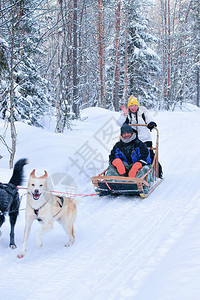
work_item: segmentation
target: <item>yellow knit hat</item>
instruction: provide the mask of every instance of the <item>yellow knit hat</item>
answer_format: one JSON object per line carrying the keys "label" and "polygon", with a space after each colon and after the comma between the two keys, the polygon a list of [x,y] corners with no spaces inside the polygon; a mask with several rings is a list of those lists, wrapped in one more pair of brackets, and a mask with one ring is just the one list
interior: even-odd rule
{"label": "yellow knit hat", "polygon": [[137,98],[132,95],[131,95],[128,100],[128,107],[132,105],[137,105],[139,108],[139,103],[137,99]]}

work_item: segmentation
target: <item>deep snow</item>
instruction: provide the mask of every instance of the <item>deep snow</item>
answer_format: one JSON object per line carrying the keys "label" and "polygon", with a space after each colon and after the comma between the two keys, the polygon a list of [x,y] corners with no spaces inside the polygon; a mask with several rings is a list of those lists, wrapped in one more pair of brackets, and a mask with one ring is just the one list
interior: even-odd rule
{"label": "deep snow", "polygon": [[[23,259],[16,258],[23,240],[26,190],[19,190],[22,197],[21,209],[16,226],[16,241],[18,248],[14,250],[8,248],[10,227],[8,217],[2,228],[2,235],[0,239],[0,298],[22,300],[44,299],[101,300],[135,299],[144,300],[200,300],[200,278],[200,186],[199,182],[200,164],[199,154],[200,144],[200,110],[192,106],[186,105],[184,111],[168,112],[150,112],[158,125],[160,136],[160,161],[163,167],[165,179],[147,199],[136,197],[104,197],[92,196],[94,192],[90,177],[99,173],[106,168],[109,152],[119,135],[119,127],[114,123],[119,113],[97,108],[89,108],[82,111],[82,121],[73,122],[72,131],[68,130],[63,134],[54,134],[53,129],[53,119],[47,117],[43,120],[45,129],[34,128],[22,123],[17,122],[17,151],[15,160],[25,157],[31,162],[25,168],[26,177],[24,187],[26,187],[28,175],[35,167],[38,175],[47,170],[52,181],[54,190],[59,191],[86,194],[91,196],[79,197],[78,213],[75,225],[75,244],[70,248],[63,247],[66,242],[66,235],[58,223],[51,232],[43,236],[44,248],[38,249],[35,240],[34,231],[41,225],[34,221],[28,242],[27,253]],[[9,156],[5,147],[0,143],[0,153],[3,157],[0,161],[0,181],[7,182],[12,172],[8,167]],[[4,122],[0,120],[0,135],[5,134]],[[7,133],[7,141],[9,144],[9,137]]]}

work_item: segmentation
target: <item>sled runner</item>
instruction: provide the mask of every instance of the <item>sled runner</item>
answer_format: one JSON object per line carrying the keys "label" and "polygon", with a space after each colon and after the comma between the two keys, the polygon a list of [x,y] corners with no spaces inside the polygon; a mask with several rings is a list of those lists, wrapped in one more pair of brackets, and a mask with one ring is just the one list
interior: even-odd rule
{"label": "sled runner", "polygon": [[[160,179],[158,175],[159,174],[158,165],[158,153],[159,133],[158,129],[154,128],[156,131],[156,146],[148,149],[154,151],[154,157],[153,161],[151,165],[145,166],[137,173],[136,177],[114,176],[108,176],[106,175],[108,168],[101,173],[97,176],[92,177],[92,182],[94,186],[96,192],[99,196],[110,195],[127,195],[140,196],[145,198],[161,183],[163,179]],[[145,124],[129,124],[132,126],[148,126]]]}

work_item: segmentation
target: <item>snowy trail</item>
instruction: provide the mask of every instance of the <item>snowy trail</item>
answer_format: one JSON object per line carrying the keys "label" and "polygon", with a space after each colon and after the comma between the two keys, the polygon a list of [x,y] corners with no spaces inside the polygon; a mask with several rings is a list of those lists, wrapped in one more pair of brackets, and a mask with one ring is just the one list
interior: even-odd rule
{"label": "snowy trail", "polygon": [[[172,113],[166,127],[162,127],[160,160],[163,166],[165,178],[161,185],[146,199],[123,197],[100,197],[84,198],[78,206],[78,214],[75,226],[76,243],[69,249],[64,248],[65,235],[57,224],[54,231],[43,236],[44,244],[43,249],[37,249],[33,232],[39,224],[34,224],[30,235],[27,254],[22,260],[15,259],[23,237],[24,219],[24,212],[21,212],[16,230],[18,249],[14,251],[7,249],[7,237],[9,233],[9,226],[5,227],[0,250],[1,256],[0,260],[1,270],[0,293],[1,299],[44,299],[78,299],[116,300],[120,299],[185,300],[197,300],[200,293],[200,288],[195,291],[193,298],[188,298],[188,294],[184,292],[185,285],[180,281],[177,287],[180,292],[181,298],[177,297],[177,289],[173,299],[173,287],[170,294],[160,292],[159,296],[148,294],[148,289],[151,290],[151,285],[155,288],[160,278],[154,277],[154,282],[150,279],[152,274],[157,273],[173,247],[179,242],[190,227],[197,223],[197,219],[200,215],[200,191],[199,178],[200,166],[199,153],[200,143],[195,137],[200,137],[200,121],[199,114],[193,114],[191,123],[191,114],[184,114],[184,126],[181,125],[182,119],[181,113],[175,117]],[[200,270],[200,261],[197,261],[197,271]],[[177,126],[177,117],[180,121],[180,126]],[[192,276],[189,271],[188,276]]]}

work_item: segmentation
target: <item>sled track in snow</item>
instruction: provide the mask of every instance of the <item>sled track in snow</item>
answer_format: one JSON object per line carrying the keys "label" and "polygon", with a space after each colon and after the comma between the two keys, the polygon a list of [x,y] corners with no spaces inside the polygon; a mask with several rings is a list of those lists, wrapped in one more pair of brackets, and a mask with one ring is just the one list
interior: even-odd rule
{"label": "sled track in snow", "polygon": [[[200,168],[199,155],[195,140],[188,134],[192,127],[188,118],[187,137],[187,148],[185,142],[185,134],[186,128],[182,127],[176,129],[176,137],[173,131],[173,122],[166,130],[169,134],[161,138],[162,148],[167,148],[166,157],[160,159],[164,171],[165,179],[151,195],[145,199],[119,196],[115,197],[100,197],[84,198],[78,206],[78,213],[75,225],[75,244],[70,248],[64,248],[65,241],[65,233],[58,224],[52,232],[43,237],[44,245],[42,249],[38,249],[35,242],[34,231],[38,224],[34,225],[31,231],[26,255],[23,260],[18,260],[16,256],[20,248],[23,237],[24,219],[24,212],[20,212],[19,221],[16,227],[16,241],[18,248],[14,251],[7,248],[9,227],[2,229],[3,235],[1,239],[1,256],[0,261],[2,271],[0,285],[0,295],[2,300],[14,298],[18,295],[18,299],[25,300],[46,299],[50,300],[66,298],[76,300],[106,300],[137,299],[137,294],[145,286],[145,282],[171,249],[183,235],[200,214],[200,201],[199,176]],[[194,166],[191,173],[191,155]],[[200,122],[194,121],[199,127]],[[198,128],[197,136],[200,133]]]}

